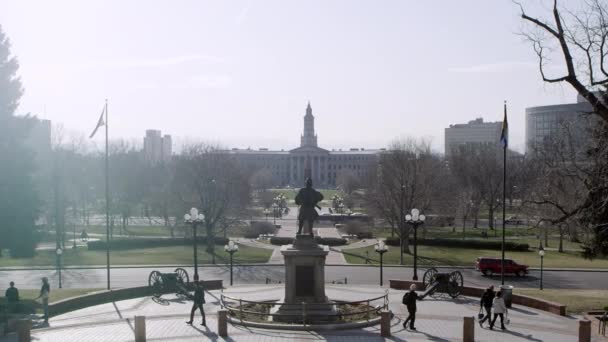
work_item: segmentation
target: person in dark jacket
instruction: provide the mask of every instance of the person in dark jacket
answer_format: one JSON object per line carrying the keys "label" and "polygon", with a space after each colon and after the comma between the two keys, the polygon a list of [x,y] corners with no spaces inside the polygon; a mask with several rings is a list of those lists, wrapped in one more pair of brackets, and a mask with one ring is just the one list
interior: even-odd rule
{"label": "person in dark jacket", "polygon": [[416,292],[416,285],[412,284],[410,287],[410,291],[406,292],[403,297],[402,303],[406,306],[409,314],[407,318],[403,323],[403,327],[406,328],[409,321],[410,330],[416,330],[415,326],[415,318],[417,309],[416,300],[422,300],[422,297],[418,296]]}
{"label": "person in dark jacket", "polygon": [[481,308],[485,309],[486,315],[482,318],[484,319],[479,320],[479,325],[483,328],[483,324],[486,320],[491,323],[491,316],[492,310],[493,300],[495,297],[494,286],[489,286],[486,290],[482,295],[480,302],[480,310]]}
{"label": "person in dark jacket", "polygon": [[14,286],[14,282],[11,281],[9,284],[11,286],[5,291],[5,295],[9,312],[13,313],[14,312],[18,312],[19,294],[19,293],[18,289]]}
{"label": "person in dark jacket", "polygon": [[197,309],[199,309],[201,313],[202,317],[202,321],[201,325],[206,327],[206,322],[205,313],[203,309],[203,304],[205,303],[204,290],[203,286],[199,281],[198,274],[194,278],[194,296],[192,297],[193,303],[191,310],[190,316],[190,320],[186,323],[191,325],[193,322],[194,315]]}

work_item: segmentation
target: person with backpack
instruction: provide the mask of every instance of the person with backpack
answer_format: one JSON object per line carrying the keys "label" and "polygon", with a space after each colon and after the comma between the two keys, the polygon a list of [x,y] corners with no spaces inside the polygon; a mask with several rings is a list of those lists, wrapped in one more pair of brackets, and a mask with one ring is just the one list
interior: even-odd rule
{"label": "person with backpack", "polygon": [[506,329],[504,323],[504,315],[508,313],[504,299],[502,296],[502,292],[498,291],[493,301],[493,305],[492,307],[494,312],[494,316],[493,319],[490,324],[490,329],[493,330],[493,327],[498,316],[499,317],[500,316],[501,325],[501,329],[504,330]]}
{"label": "person with backpack", "polygon": [[[494,286],[490,286],[484,292],[481,298],[480,303],[480,311],[484,308],[486,313],[483,318],[479,320],[480,327],[483,327],[483,324],[486,320],[491,323],[491,315],[492,311],[493,301],[495,297]],[[480,312],[480,317],[484,314]]]}
{"label": "person with backpack", "polygon": [[407,318],[403,323],[403,327],[407,329],[407,325],[409,321],[410,330],[416,330],[415,326],[415,318],[417,309],[416,300],[422,300],[422,297],[418,296],[416,292],[416,284],[412,284],[409,291],[404,294],[402,301],[403,304],[406,305],[408,313],[409,314]]}

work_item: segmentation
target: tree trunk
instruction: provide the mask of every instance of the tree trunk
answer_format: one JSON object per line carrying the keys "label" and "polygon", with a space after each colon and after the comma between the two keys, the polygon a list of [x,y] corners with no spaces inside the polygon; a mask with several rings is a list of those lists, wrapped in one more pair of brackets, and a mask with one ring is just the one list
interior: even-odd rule
{"label": "tree trunk", "polygon": [[548,247],[549,247],[549,228],[547,225],[545,228],[545,235],[544,233],[545,241],[545,246]]}
{"label": "tree trunk", "polygon": [[411,254],[411,252],[409,246],[409,236],[410,230],[408,226],[404,227],[403,245],[402,248],[403,253],[407,254]]}
{"label": "tree trunk", "polygon": [[563,253],[564,252],[563,247],[563,245],[564,231],[562,227],[560,227],[559,236],[559,246],[558,251],[559,253]]}
{"label": "tree trunk", "polygon": [[[466,239],[466,217],[463,217],[462,232],[463,237],[462,235],[463,240]],[[454,227],[455,229],[455,224]]]}
{"label": "tree trunk", "polygon": [[478,227],[478,212],[476,211],[474,215],[474,224],[473,228],[477,229]]}
{"label": "tree trunk", "polygon": [[493,205],[490,205],[488,209],[488,218],[489,224],[488,222],[489,229],[495,229],[494,224],[494,209]]}
{"label": "tree trunk", "polygon": [[207,245],[207,251],[209,255],[210,253],[211,259],[211,263],[214,264],[216,263],[215,258],[215,254],[214,250],[215,244],[213,233],[213,226],[209,224],[205,225],[206,229]]}

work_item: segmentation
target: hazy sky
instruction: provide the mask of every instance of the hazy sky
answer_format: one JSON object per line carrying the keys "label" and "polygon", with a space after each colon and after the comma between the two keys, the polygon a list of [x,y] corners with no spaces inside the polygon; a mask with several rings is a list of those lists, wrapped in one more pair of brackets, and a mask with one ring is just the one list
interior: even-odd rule
{"label": "hazy sky", "polygon": [[[193,1],[48,1],[0,0],[0,24],[13,43],[12,51],[19,58],[25,91],[18,113],[32,113],[88,135],[96,123],[105,98],[109,99],[111,138],[141,139],[146,129],[153,128],[183,139],[219,141],[228,147],[292,148],[298,146],[306,104],[310,99],[315,117],[319,145],[326,148],[382,147],[395,138],[405,136],[432,137],[435,149],[443,151],[443,133],[446,126],[480,117],[490,121],[502,120],[502,100],[509,100],[511,146],[523,150],[525,107],[576,101],[574,92],[567,86],[545,85],[536,68],[537,60],[529,44],[516,35],[522,24],[517,7],[510,0],[408,1]],[[541,1],[525,1],[533,14],[544,12]]]}

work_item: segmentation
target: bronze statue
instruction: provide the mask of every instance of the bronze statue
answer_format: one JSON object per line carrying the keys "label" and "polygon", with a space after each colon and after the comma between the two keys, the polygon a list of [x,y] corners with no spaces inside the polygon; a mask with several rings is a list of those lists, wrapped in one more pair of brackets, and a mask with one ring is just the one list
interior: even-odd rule
{"label": "bronze statue", "polygon": [[323,195],[312,187],[312,181],[309,177],[306,181],[306,187],[299,190],[299,191],[295,198],[295,203],[300,206],[298,217],[298,224],[299,226],[297,234],[308,234],[313,235],[313,223],[319,216],[315,208],[321,209],[318,203],[323,200]]}

